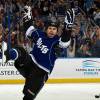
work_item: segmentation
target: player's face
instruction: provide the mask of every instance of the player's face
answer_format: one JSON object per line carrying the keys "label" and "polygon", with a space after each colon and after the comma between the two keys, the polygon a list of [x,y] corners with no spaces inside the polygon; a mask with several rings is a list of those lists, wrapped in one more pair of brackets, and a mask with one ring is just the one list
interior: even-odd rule
{"label": "player's face", "polygon": [[56,34],[57,36],[57,27],[51,26],[49,26],[46,31],[48,37],[51,38],[53,38]]}

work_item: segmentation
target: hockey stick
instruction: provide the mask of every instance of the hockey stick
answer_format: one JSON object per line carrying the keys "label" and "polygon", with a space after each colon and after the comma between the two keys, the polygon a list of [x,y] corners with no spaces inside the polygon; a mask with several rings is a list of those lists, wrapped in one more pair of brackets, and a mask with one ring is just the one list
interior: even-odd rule
{"label": "hockey stick", "polygon": [[8,49],[8,52],[11,48],[11,42],[10,29],[10,11],[8,9],[7,13],[8,21],[8,40],[6,44],[4,34],[2,31],[2,64],[3,66],[6,60],[6,58],[5,54],[4,54],[7,49]]}
{"label": "hockey stick", "polygon": [[10,23],[11,25],[10,19],[11,21],[10,15],[10,11],[8,9],[8,37],[7,46],[8,52],[11,48],[11,35],[10,26],[11,26]]}
{"label": "hockey stick", "polygon": [[4,33],[2,31],[2,49],[1,47],[2,53],[2,67],[4,64],[4,60],[5,62],[4,58],[5,60],[4,55],[4,51],[5,53],[4,46]]}

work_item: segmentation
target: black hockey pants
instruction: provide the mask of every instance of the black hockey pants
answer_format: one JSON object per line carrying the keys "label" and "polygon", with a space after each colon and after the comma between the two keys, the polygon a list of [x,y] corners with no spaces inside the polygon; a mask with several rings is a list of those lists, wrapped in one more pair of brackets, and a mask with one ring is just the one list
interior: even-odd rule
{"label": "black hockey pants", "polygon": [[25,83],[23,91],[24,95],[23,100],[34,100],[37,95],[43,86],[46,81],[47,81],[48,77],[48,73],[45,71],[41,69],[33,62],[31,58],[25,50],[21,47],[16,47],[17,51],[18,51],[19,55],[18,59],[15,61],[15,66],[20,73],[25,79]]}

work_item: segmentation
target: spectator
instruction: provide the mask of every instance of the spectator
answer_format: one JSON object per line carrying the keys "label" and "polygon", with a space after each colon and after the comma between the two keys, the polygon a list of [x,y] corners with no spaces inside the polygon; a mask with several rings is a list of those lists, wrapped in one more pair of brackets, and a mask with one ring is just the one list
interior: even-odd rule
{"label": "spectator", "polygon": [[92,49],[93,57],[100,57],[100,28],[98,28],[96,32],[97,38],[96,42],[93,46]]}

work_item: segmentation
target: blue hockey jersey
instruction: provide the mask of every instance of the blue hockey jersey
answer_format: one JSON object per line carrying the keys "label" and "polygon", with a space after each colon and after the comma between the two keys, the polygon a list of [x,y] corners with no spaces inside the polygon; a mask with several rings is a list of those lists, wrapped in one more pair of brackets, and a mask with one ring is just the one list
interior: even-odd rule
{"label": "blue hockey jersey", "polygon": [[50,73],[52,70],[53,69],[56,58],[55,50],[54,46],[56,45],[60,45],[64,47],[67,47],[70,43],[70,41],[66,42],[68,43],[64,43],[59,39],[61,38],[57,35],[52,38],[47,37],[46,33],[42,31],[38,30],[36,30],[33,26],[29,26],[31,27],[26,31],[26,35],[27,37],[32,39],[35,40],[35,44],[31,52],[30,51],[30,55],[34,63],[36,63],[38,66],[39,67],[46,71],[46,72]]}
{"label": "blue hockey jersey", "polygon": [[59,43],[59,38],[60,37],[56,36],[52,38],[47,37],[45,32],[39,31],[41,30],[35,30],[37,31],[33,31],[30,37],[30,38],[34,38],[36,42],[31,52],[30,53],[31,56],[33,61],[41,68],[49,73],[52,71],[56,58],[54,47],[54,45]]}

